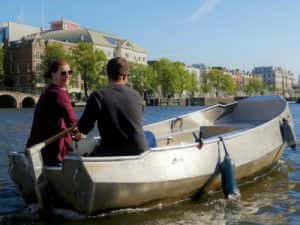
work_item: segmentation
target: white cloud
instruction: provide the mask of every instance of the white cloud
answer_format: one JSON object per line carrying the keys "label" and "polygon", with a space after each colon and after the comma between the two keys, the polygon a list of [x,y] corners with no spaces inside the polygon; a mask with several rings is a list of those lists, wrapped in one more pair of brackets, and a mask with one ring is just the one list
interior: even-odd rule
{"label": "white cloud", "polygon": [[192,22],[197,20],[201,17],[210,13],[216,6],[221,0],[204,0],[197,10],[187,19]]}

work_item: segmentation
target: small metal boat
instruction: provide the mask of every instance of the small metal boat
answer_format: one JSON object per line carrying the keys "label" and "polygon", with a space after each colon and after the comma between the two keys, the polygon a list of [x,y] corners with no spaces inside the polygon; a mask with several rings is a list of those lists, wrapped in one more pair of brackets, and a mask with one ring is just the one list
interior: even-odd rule
{"label": "small metal boat", "polygon": [[[95,214],[99,212],[115,209],[144,206],[161,202],[167,202],[190,197],[197,193],[220,188],[221,184],[221,177],[216,171],[219,162],[224,158],[225,154],[220,143],[220,136],[224,141],[228,152],[236,167],[235,180],[240,181],[256,175],[276,164],[280,158],[287,143],[291,145],[295,144],[295,138],[293,128],[293,119],[290,113],[287,102],[279,96],[255,96],[225,105],[218,104],[201,110],[145,126],[144,129],[150,131],[155,135],[157,146],[152,148],[140,155],[134,156],[106,157],[88,157],[82,156],[94,149],[97,144],[94,140],[84,140],[77,143],[74,152],[66,156],[61,167],[44,167],[41,159],[40,150],[31,149],[29,157],[23,153],[13,152],[9,153],[10,165],[10,173],[20,192],[27,203],[40,202],[45,201],[45,187],[51,187],[51,191],[57,202],[61,203],[66,207],[88,215]],[[288,126],[288,131],[281,125],[285,122]],[[202,137],[198,138],[200,132]]]}

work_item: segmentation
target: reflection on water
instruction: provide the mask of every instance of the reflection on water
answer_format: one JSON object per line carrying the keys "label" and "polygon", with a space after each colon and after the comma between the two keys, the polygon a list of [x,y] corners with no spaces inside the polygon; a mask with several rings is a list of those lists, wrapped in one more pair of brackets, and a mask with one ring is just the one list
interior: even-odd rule
{"label": "reflection on water", "polygon": [[[261,176],[242,184],[239,186],[242,196],[240,201],[232,201],[224,200],[223,193],[221,192],[210,193],[197,200],[187,200],[179,203],[166,206],[160,205],[150,209],[146,208],[120,210],[109,213],[87,218],[74,212],[56,209],[55,214],[49,217],[40,214],[38,206],[25,207],[24,203],[16,191],[7,174],[7,157],[6,155],[8,150],[20,150],[24,144],[28,135],[29,130],[32,117],[32,110],[28,109],[22,112],[17,112],[13,110],[0,110],[0,118],[7,118],[0,128],[0,206],[0,224],[37,224],[41,225],[52,224],[57,224],[80,225],[87,224],[91,225],[102,224],[115,225],[120,224],[169,225],[198,224],[239,224],[243,225],[254,224],[300,224],[300,168],[299,147],[294,151],[286,149],[281,161],[272,170]],[[151,107],[146,109],[145,114],[145,124],[168,117],[173,116],[191,111],[194,108],[182,108],[178,107],[160,108]],[[300,140],[300,118],[295,116],[300,114],[300,105],[291,105],[291,110],[294,116],[297,136]],[[78,110],[78,116],[82,110]],[[95,131],[93,135],[98,135]]]}

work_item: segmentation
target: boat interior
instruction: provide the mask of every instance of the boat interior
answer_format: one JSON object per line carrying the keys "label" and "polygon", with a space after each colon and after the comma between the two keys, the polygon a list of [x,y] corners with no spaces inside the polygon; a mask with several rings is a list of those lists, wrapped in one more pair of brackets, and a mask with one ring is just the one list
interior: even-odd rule
{"label": "boat interior", "polygon": [[228,135],[233,133],[252,128],[254,125],[254,123],[242,121],[235,121],[232,116],[236,104],[233,104],[226,107],[220,105],[203,111],[199,111],[182,117],[174,118],[170,120],[148,126],[145,126],[145,129],[153,132],[156,138],[157,142],[157,147],[164,147],[169,145],[173,145],[190,144],[198,141],[200,136],[203,139],[207,139],[226,134]]}
{"label": "boat interior", "polygon": [[[202,140],[209,139],[214,139],[219,136],[228,136],[236,134],[264,123],[270,120],[283,111],[285,107],[285,103],[279,97],[269,96],[263,97],[261,96],[257,99],[254,97],[237,102],[225,105],[216,105],[191,113],[179,117],[173,118],[144,126],[144,130],[152,134],[152,139],[154,138],[155,142],[155,146],[150,146],[151,149],[169,147],[169,146],[178,145],[192,144],[198,141],[200,136]],[[95,146],[95,142],[91,143],[91,140],[84,140],[77,143],[76,153],[83,154],[91,151]],[[263,98],[268,99],[265,102]]]}
{"label": "boat interior", "polygon": [[221,104],[206,108],[202,110],[165,121],[149,125],[144,127],[145,130],[149,130],[154,133],[157,141],[157,147],[162,147],[170,145],[190,144],[199,140],[199,135],[203,140],[217,137],[221,135],[226,136],[232,135],[252,128],[268,121],[280,114],[285,108],[285,101],[278,97],[274,96],[260,96],[259,98],[253,97],[229,104],[225,105],[221,105]]}
{"label": "boat interior", "polygon": [[[150,148],[161,148],[174,145],[182,145],[196,143],[201,135],[202,140],[226,134],[227,135],[254,127],[257,121],[250,121],[236,120],[233,113],[237,105],[236,103],[224,106],[222,105],[215,106],[179,117],[151,124],[144,126],[144,130],[150,132],[155,139],[156,144]],[[75,150],[78,154],[86,154],[92,151],[99,140],[92,142],[89,140],[84,140],[76,143]]]}

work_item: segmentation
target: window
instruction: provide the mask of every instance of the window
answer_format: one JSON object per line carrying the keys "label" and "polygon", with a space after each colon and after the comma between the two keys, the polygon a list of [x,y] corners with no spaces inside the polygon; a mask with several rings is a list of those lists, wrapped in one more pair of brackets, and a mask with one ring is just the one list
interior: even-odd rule
{"label": "window", "polygon": [[118,39],[117,39],[110,37],[104,36],[104,37],[109,43],[113,45],[117,45],[118,43]]}

